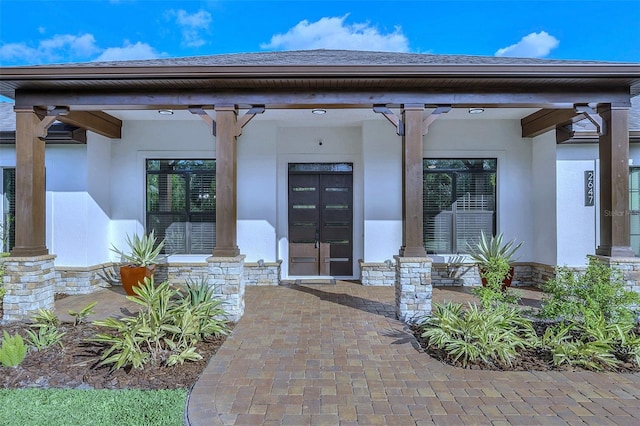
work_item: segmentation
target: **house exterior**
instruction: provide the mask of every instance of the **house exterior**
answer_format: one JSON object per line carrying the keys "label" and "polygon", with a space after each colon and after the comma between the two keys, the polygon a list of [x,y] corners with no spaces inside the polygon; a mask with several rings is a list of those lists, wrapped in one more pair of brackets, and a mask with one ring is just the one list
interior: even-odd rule
{"label": "house exterior", "polygon": [[124,247],[126,235],[154,231],[167,241],[167,259],[160,272],[176,283],[201,276],[227,298],[235,319],[242,315],[245,285],[276,285],[282,280],[342,278],[360,280],[363,285],[395,285],[399,319],[408,320],[429,312],[431,285],[477,285],[477,270],[464,255],[482,231],[524,241],[516,268],[516,283],[536,285],[552,275],[555,265],[584,266],[588,254],[625,269],[630,285],[636,285],[640,264],[640,168],[640,150],[633,145],[640,137],[637,95],[640,91],[640,64],[321,50],[224,55],[190,58],[0,68],[0,94],[15,99],[14,111],[4,105],[0,157],[3,179],[5,242],[12,255],[5,260],[5,320],[19,319],[53,303],[54,293],[92,293],[107,281],[118,260],[109,247]]}

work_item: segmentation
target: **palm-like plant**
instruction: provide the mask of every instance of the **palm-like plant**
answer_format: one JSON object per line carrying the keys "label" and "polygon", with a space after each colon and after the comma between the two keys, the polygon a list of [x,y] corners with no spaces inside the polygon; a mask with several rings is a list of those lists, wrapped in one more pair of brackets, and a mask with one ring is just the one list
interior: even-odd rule
{"label": "palm-like plant", "polygon": [[131,238],[128,234],[126,237],[126,242],[130,249],[130,253],[126,253],[112,245],[111,250],[121,256],[128,263],[138,266],[147,266],[158,263],[158,257],[165,244],[164,238],[156,246],[156,238],[153,229],[150,234],[139,236],[136,234]]}
{"label": "palm-like plant", "polygon": [[519,248],[522,246],[523,242],[516,244],[515,240],[513,240],[503,243],[503,239],[504,237],[502,233],[487,238],[486,234],[482,230],[480,240],[476,246],[467,245],[470,251],[470,256],[481,265],[490,265],[492,261],[498,259],[506,261],[508,263],[512,261],[513,257]]}

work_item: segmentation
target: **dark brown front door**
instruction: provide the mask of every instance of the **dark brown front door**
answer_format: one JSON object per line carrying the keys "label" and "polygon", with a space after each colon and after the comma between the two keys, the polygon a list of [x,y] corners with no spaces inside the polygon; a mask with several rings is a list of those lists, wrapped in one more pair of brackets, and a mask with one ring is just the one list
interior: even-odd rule
{"label": "dark brown front door", "polygon": [[289,275],[300,276],[328,275],[335,276],[351,276],[353,272],[353,177],[351,164],[289,164],[289,173],[288,209],[289,217]]}

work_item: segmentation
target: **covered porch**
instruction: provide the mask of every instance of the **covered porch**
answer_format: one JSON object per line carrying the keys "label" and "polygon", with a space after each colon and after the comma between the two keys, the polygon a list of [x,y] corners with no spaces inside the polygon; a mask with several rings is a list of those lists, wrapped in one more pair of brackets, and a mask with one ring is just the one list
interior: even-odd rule
{"label": "covered porch", "polygon": [[[286,165],[296,162],[347,162],[355,164],[353,220],[353,278],[361,278],[366,264],[385,265],[396,289],[396,315],[406,322],[430,311],[432,292],[432,259],[425,250],[423,164],[433,144],[429,131],[449,115],[465,114],[466,130],[491,128],[492,136],[519,122],[518,143],[530,143],[540,136],[547,148],[535,151],[528,166],[533,178],[556,166],[555,144],[572,138],[568,126],[581,119],[596,125],[599,151],[597,256],[629,270],[629,279],[635,279],[637,265],[629,241],[629,146],[628,113],[631,95],[638,89],[638,68],[627,64],[521,63],[486,57],[487,63],[473,66],[460,57],[450,64],[428,55],[381,55],[366,62],[355,53],[334,52],[332,57],[297,52],[298,65],[290,65],[273,56],[257,54],[250,65],[234,62],[232,55],[202,58],[65,66],[9,68],[2,70],[2,93],[16,100],[16,200],[15,245],[6,263],[5,317],[11,320],[25,317],[39,308],[52,307],[56,285],[57,253],[47,247],[47,214],[51,215],[45,180],[45,139],[48,129],[56,120],[90,130],[116,147],[102,150],[111,163],[132,162],[134,172],[102,182],[90,182],[97,205],[111,203],[118,188],[143,180],[143,172],[134,168],[159,155],[140,144],[146,134],[138,133],[141,126],[174,132],[176,141],[192,135],[184,129],[198,127],[198,143],[178,143],[167,149],[191,157],[215,158],[215,244],[209,256],[194,267],[227,297],[237,318],[243,314],[247,264],[266,269],[271,280],[290,277],[288,218],[281,210],[287,198],[281,195],[287,182]],[[531,209],[520,207],[532,246],[521,269],[552,268],[556,260],[544,261],[545,245],[558,243],[558,233],[546,226],[543,209],[551,207],[556,216],[556,193],[546,193],[543,185],[521,195],[509,182],[511,174],[498,181],[500,203],[528,196]],[[144,231],[144,216],[139,207],[109,206],[105,223],[87,225],[105,228],[101,235],[86,231],[90,243],[81,243],[77,250],[89,253],[98,245],[99,256],[87,255],[83,271],[90,281],[100,272],[100,265],[109,264],[108,246],[122,241],[124,231]],[[269,198],[254,191],[258,206],[248,214],[243,210],[253,183],[250,170],[266,159],[277,170],[269,175],[277,201],[261,210],[260,202]],[[334,133],[326,129],[353,128],[352,119],[366,115],[367,124],[358,126],[359,149],[339,148],[339,142],[349,131]],[[374,182],[377,171],[397,167],[389,176],[397,189],[389,198],[381,197]],[[459,134],[447,149],[439,148],[439,157],[464,158],[472,150]],[[496,121],[480,127],[466,116],[471,108],[496,113]],[[334,118],[320,127],[300,119],[300,112],[323,111]],[[187,120],[177,124],[131,117],[168,111]],[[282,150],[285,137],[300,138],[304,131],[290,132],[290,128],[306,129],[321,135]],[[268,223],[267,248],[244,248],[239,242],[263,237],[261,223]],[[376,215],[385,202],[397,206],[399,219],[386,227],[384,215]],[[517,169],[509,150],[495,149],[481,152]],[[497,227],[513,235],[518,229],[504,208]],[[173,263],[174,275],[193,264],[178,256]],[[323,143],[323,134],[338,135],[329,153]],[[132,144],[133,161],[122,157],[124,143]],[[279,121],[276,131],[261,123],[267,119]],[[144,191],[137,190],[138,203],[144,203]],[[115,171],[114,167],[101,170],[106,177]],[[241,143],[253,140],[250,153]]]}

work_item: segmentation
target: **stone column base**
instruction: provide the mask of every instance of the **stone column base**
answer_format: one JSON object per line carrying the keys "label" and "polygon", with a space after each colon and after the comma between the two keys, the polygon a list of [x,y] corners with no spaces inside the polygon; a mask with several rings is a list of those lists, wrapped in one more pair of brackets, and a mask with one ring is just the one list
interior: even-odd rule
{"label": "stone column base", "polygon": [[611,257],[598,255],[588,256],[603,264],[620,271],[628,289],[632,290],[640,294],[640,258],[636,257]]}
{"label": "stone column base", "polygon": [[408,323],[414,323],[431,314],[431,303],[432,293],[431,272],[432,260],[427,257],[407,257],[395,256],[396,264],[395,298],[396,306],[396,315],[399,320]]}
{"label": "stone column base", "polygon": [[3,282],[6,293],[3,300],[4,317],[3,322],[21,321],[29,319],[40,309],[54,309],[55,277],[54,254],[32,257],[8,257],[3,260],[5,271]]}
{"label": "stone column base", "polygon": [[225,302],[223,306],[229,315],[228,319],[233,322],[237,322],[242,316],[244,312],[244,295],[245,291],[244,270],[244,264],[245,256],[242,255],[234,257],[211,257],[207,259],[208,267],[208,273],[207,280],[210,287],[214,287],[216,296]]}

